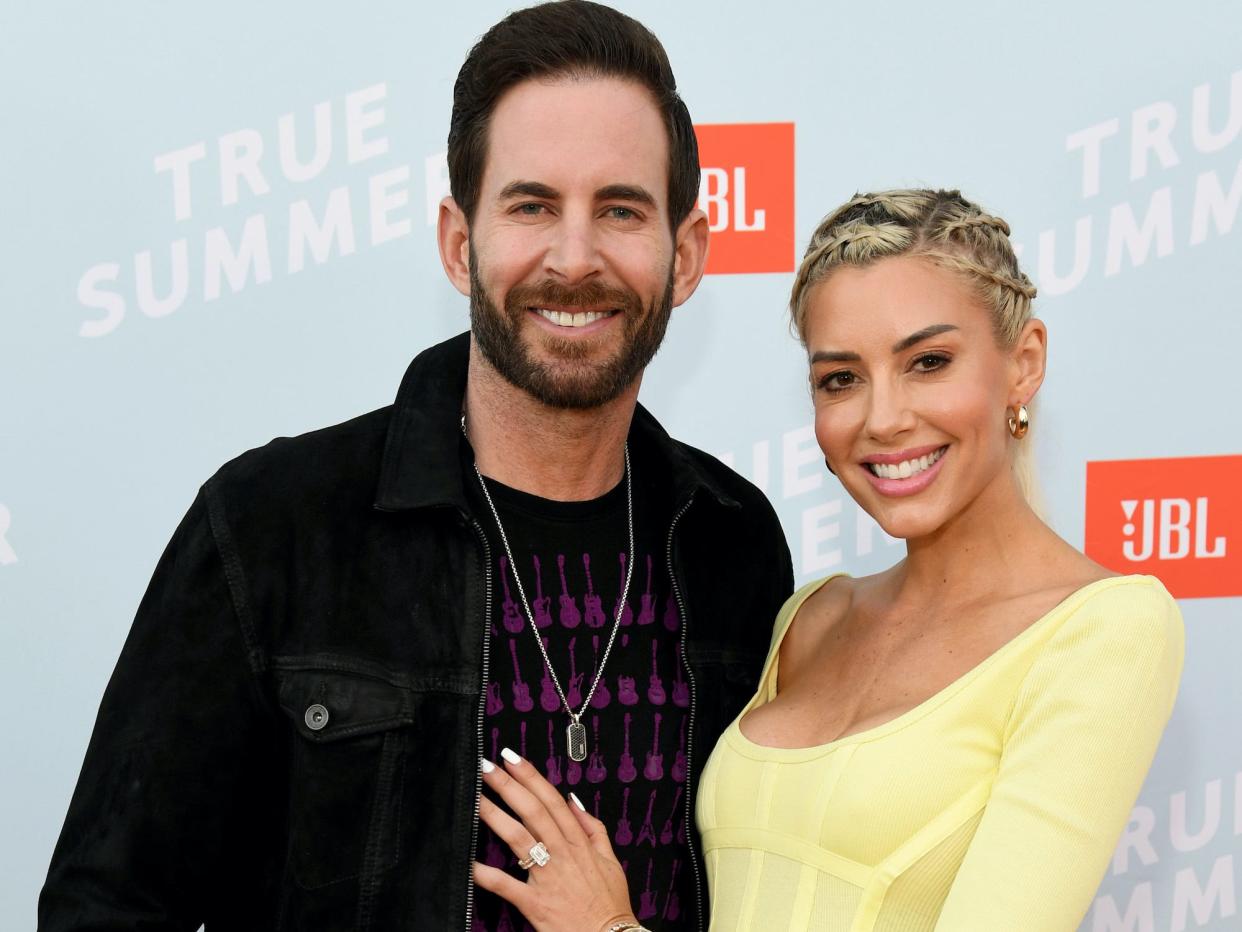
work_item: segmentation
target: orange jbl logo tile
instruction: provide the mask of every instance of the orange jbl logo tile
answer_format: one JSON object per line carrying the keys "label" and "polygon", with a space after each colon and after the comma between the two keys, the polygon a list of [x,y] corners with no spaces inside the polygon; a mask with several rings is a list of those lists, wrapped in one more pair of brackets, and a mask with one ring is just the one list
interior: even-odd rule
{"label": "orange jbl logo tile", "polygon": [[1242,596],[1242,455],[1124,461],[1092,462],[1087,464],[1086,554],[1116,572],[1150,574],[1158,577],[1176,598]]}
{"label": "orange jbl logo tile", "polygon": [[706,270],[707,274],[732,273],[785,272],[794,270],[794,123],[788,123],[696,125],[700,156],[701,176],[698,206],[707,213],[711,237]]}

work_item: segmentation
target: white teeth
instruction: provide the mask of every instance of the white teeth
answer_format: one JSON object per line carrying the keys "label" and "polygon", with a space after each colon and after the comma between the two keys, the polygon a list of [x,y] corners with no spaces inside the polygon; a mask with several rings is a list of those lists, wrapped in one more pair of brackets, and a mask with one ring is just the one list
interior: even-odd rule
{"label": "white teeth", "polygon": [[892,479],[907,479],[929,468],[943,455],[945,447],[930,454],[896,464],[868,463],[866,464],[870,471],[879,478]]}
{"label": "white teeth", "polygon": [[535,310],[545,319],[561,327],[582,327],[602,318],[609,316],[614,312],[609,311],[603,312],[583,312],[575,313],[537,308]]}

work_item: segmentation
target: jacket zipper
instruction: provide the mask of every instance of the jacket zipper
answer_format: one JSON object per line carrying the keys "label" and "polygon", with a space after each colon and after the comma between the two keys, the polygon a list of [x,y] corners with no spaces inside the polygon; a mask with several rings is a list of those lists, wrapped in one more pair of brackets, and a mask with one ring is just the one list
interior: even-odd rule
{"label": "jacket zipper", "polygon": [[485,573],[485,611],[483,629],[481,693],[477,713],[477,733],[475,763],[476,776],[470,846],[469,850],[467,900],[465,914],[465,932],[472,931],[474,885],[472,866],[476,856],[479,833],[480,801],[482,786],[482,773],[479,764],[484,748],[485,712],[490,660],[490,635],[492,592],[491,557],[490,546],[481,525],[471,518],[470,525],[482,545]]}
{"label": "jacket zipper", "polygon": [[690,823],[691,803],[693,796],[693,744],[697,699],[694,675],[686,655],[687,618],[682,595],[674,570],[673,557],[673,539],[677,524],[693,502],[693,492],[672,518],[667,541],[667,562],[671,585],[681,620],[681,663],[686,674],[690,692],[690,712],[687,732],[685,813],[684,818],[688,850],[695,881],[696,917],[698,929],[702,932],[704,925],[704,911],[701,874],[696,850],[694,828]]}

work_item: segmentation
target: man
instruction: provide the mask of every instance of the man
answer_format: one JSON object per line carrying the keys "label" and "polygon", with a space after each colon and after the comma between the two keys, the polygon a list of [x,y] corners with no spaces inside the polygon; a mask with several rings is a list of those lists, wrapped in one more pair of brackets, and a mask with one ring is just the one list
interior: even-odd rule
{"label": "man", "polygon": [[531,759],[612,827],[645,924],[658,929],[706,928],[703,867],[692,831],[695,776],[716,738],[753,691],[775,613],[793,585],[788,552],[772,509],[755,489],[706,455],[671,440],[636,402],[643,370],[661,342],[671,309],[689,298],[703,274],[707,220],[694,206],[699,175],[693,129],[660,43],[638,23],[605,7],[573,0],[512,13],[479,41],[458,75],[449,140],[451,195],[440,207],[439,246],[448,277],[470,299],[471,332],[423,352],[410,366],[393,407],[242,455],[206,483],[161,559],[109,686],[40,903],[40,929],[164,929],[519,929],[525,921],[472,882],[472,861],[515,870],[540,868],[478,827],[479,761],[506,747]]}

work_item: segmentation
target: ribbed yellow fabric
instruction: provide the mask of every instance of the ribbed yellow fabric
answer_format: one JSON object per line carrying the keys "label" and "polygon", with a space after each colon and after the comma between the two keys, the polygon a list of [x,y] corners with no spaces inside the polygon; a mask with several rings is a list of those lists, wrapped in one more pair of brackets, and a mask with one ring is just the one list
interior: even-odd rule
{"label": "ribbed yellow fabric", "polygon": [[[886,724],[816,747],[780,750],[751,743],[733,721],[705,765],[696,806],[709,884],[712,932],[813,929],[829,932],[1073,932],[1094,895],[1148,769],[1174,701],[1183,661],[1184,633],[1178,605],[1154,577],[1130,576],[1096,581],[1073,594],[987,659],[925,702]],[[746,710],[775,697],[778,647],[798,608],[826,579],[802,587],[781,609],[758,692]]]}

